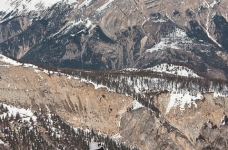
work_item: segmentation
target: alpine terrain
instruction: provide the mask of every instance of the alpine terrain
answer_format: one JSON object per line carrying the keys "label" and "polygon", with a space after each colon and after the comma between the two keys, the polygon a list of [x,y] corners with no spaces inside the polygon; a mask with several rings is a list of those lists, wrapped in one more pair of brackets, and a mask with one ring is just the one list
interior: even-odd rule
{"label": "alpine terrain", "polygon": [[228,56],[228,0],[105,0],[0,0],[0,149],[19,150],[29,149],[36,150],[56,149],[67,150],[165,150],[175,149],[196,150],[221,150],[228,149]]}

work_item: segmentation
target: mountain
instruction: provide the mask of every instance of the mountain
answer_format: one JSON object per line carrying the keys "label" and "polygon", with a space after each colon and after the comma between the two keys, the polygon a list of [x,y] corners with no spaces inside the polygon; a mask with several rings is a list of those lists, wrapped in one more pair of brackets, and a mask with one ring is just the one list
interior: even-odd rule
{"label": "mountain", "polygon": [[32,0],[28,2],[25,0],[5,0],[1,2],[0,15],[0,50],[4,55],[16,57],[16,58],[27,62],[40,63],[53,66],[98,70],[116,70],[135,67],[140,68],[149,68],[161,63],[181,63],[190,66],[212,78],[227,78],[227,53],[228,47],[227,42],[228,38],[227,29],[227,1],[223,0],[186,0],[182,1],[170,0],[172,1],[156,0],[152,1],[146,0],[142,1],[132,0],[125,1],[109,0],[66,0],[38,1]]}
{"label": "mountain", "polygon": [[128,0],[124,1],[112,0],[52,0],[48,1],[40,0],[1,0],[0,5],[0,121],[0,149],[89,149],[93,150],[99,148],[118,150],[133,149],[149,150],[154,149],[187,149],[191,150],[212,149],[227,149],[227,140],[228,122],[227,115],[228,107],[227,103],[228,97],[228,45],[227,0],[185,0],[181,1],[173,0]]}
{"label": "mountain", "polygon": [[[18,146],[25,148],[53,149],[60,148],[68,148],[89,149],[89,143],[93,138],[105,147],[109,149],[143,149],[147,150],[152,149],[226,149],[227,116],[227,103],[228,85],[226,81],[213,80],[209,80],[196,73],[192,70],[182,66],[164,64],[148,69],[126,69],[119,71],[105,71],[105,72],[55,68],[51,67],[42,67],[18,62],[1,55],[0,60],[1,78],[0,89],[1,93],[0,118],[0,145],[5,148],[13,148],[18,149]],[[167,72],[162,71],[165,67]]]}

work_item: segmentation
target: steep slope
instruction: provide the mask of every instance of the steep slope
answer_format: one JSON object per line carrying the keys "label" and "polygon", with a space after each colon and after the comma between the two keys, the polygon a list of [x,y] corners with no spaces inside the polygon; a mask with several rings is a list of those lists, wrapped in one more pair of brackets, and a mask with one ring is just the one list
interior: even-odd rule
{"label": "steep slope", "polygon": [[[82,127],[85,129],[92,129],[100,133],[106,134],[110,136],[117,134],[126,135],[121,132],[119,127],[121,118],[128,110],[132,104],[134,109],[140,108],[138,102],[133,102],[132,98],[112,92],[108,92],[105,88],[95,90],[93,85],[85,83],[77,79],[73,79],[72,77],[59,73],[53,74],[52,71],[42,70],[35,66],[27,64],[22,64],[5,57],[1,55],[1,102],[6,104],[33,110],[32,111],[41,112],[48,115],[50,113],[59,115],[67,123],[75,127]],[[46,141],[46,148],[49,144],[50,148],[54,146],[52,142],[47,139],[56,137],[47,137],[43,135],[41,141]],[[5,141],[9,147],[18,146],[18,144],[8,141],[5,137],[9,134],[6,131],[7,135],[1,137],[3,141]],[[43,127],[40,130],[38,124],[42,124],[42,122],[37,121],[37,125],[35,128],[39,129],[37,132],[41,132]],[[11,122],[15,119],[9,120],[3,116],[3,123],[8,121]],[[123,138],[121,139],[113,137],[115,140],[127,141]],[[45,145],[39,145],[41,149],[45,149]],[[13,113],[20,112],[20,109],[16,109]],[[11,109],[9,108],[9,112],[8,116],[11,116]],[[65,145],[64,142],[62,144],[58,142],[58,145]],[[15,135],[12,139],[18,139]],[[9,130],[13,132],[12,126]],[[36,118],[43,118],[36,115]],[[3,111],[5,115],[8,113]],[[23,117],[23,113],[19,115]],[[52,134],[57,134],[57,131]],[[144,144],[139,147],[144,147]],[[36,142],[35,143],[35,147],[37,147]],[[27,118],[31,120],[30,117]],[[19,129],[21,129],[19,125]]]}
{"label": "steep slope", "polygon": [[[55,115],[59,116],[63,122],[75,128],[81,127],[85,130],[93,130],[97,133],[101,133],[110,137],[114,140],[127,145],[134,145],[139,148],[147,150],[152,149],[196,149],[211,148],[226,149],[226,138],[225,134],[227,130],[227,100],[228,86],[225,81],[208,81],[203,77],[199,76],[195,78],[178,75],[174,73],[173,75],[145,70],[135,70],[131,69],[127,70],[106,72],[100,72],[77,70],[69,70],[59,69],[59,71],[68,72],[69,74],[48,70],[43,69],[33,65],[20,63],[1,55],[0,62],[1,76],[0,91],[0,102],[10,107],[14,106],[22,109],[26,109],[32,113],[41,112],[42,119],[51,115],[55,121]],[[42,141],[46,141],[49,146],[55,145],[52,141],[54,137],[49,134],[45,134]],[[5,119],[6,113],[3,108],[2,114],[4,114],[3,121],[7,123],[16,121],[14,116]],[[2,143],[9,143],[15,146],[15,143],[10,142],[5,136],[1,136]],[[66,146],[66,142],[60,140],[57,145]],[[191,73],[195,72],[185,67],[178,67],[187,70]],[[53,134],[59,135],[56,125]],[[8,111],[8,115],[16,113],[14,111]],[[44,128],[48,133],[50,125]],[[39,113],[33,117],[39,118]],[[20,114],[23,120],[24,113]],[[43,125],[42,121],[36,123]],[[73,141],[68,142],[73,142],[75,138],[71,137]],[[9,131],[14,131],[11,127]],[[171,68],[176,65],[170,65]],[[1,129],[5,127],[0,125]],[[27,119],[31,120],[28,115]],[[45,121],[47,123],[53,121]],[[88,139],[92,138],[89,135]],[[43,127],[39,130],[42,131]]]}
{"label": "steep slope", "polygon": [[32,67],[21,66],[13,67],[6,65],[3,63],[1,67],[1,99],[7,103],[13,104],[17,106],[34,109],[39,109],[39,107],[48,111],[49,110],[61,116],[69,123],[79,127],[91,127],[95,130],[99,130],[100,132],[104,132],[108,134],[113,135],[118,133],[119,120],[121,116],[131,104],[133,102],[132,98],[121,95],[114,93],[110,93],[105,89],[99,89],[95,90],[93,85],[82,82],[79,80],[71,79],[64,75],[59,74],[48,75],[48,72],[45,73],[36,69]]}
{"label": "steep slope", "polygon": [[0,50],[3,54],[15,57],[22,60],[46,64],[54,66],[99,70],[103,70],[120,69],[132,67],[143,68],[148,68],[160,63],[180,62],[189,65],[213,78],[226,78],[228,73],[227,70],[227,8],[227,1],[223,0],[216,1],[208,0],[186,0],[182,1],[170,0],[141,1],[133,0],[124,1],[110,0],[102,0],[54,1],[47,2],[41,1],[32,1],[25,6],[23,1],[18,0],[16,1],[3,1],[1,6],[0,41]]}

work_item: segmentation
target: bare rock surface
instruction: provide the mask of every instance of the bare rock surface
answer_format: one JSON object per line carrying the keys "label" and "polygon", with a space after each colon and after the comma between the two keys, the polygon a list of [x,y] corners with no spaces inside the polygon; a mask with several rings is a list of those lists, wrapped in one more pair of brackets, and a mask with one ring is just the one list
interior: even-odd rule
{"label": "bare rock surface", "polygon": [[41,71],[37,73],[32,67],[15,66],[6,66],[5,67],[3,63],[0,67],[1,73],[1,84],[0,82],[1,89],[0,96],[1,102],[19,107],[31,108],[33,110],[37,110],[41,108],[47,111],[50,111],[59,115],[67,122],[72,125],[76,127],[82,127],[85,129],[87,128],[96,130],[109,135],[114,135],[119,133],[119,126],[120,118],[126,111],[128,107],[130,107],[133,101],[132,98],[119,94],[112,92],[108,92],[107,89],[103,88],[95,90],[93,85],[85,83],[75,79],[71,79],[66,76],[59,76],[55,74],[49,75]]}

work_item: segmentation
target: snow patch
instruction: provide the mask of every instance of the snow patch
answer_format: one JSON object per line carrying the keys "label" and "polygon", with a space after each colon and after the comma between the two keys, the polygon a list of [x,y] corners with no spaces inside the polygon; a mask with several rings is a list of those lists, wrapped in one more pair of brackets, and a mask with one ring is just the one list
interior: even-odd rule
{"label": "snow patch", "polygon": [[168,41],[170,40],[167,38],[162,38],[160,42],[150,49],[147,50],[147,52],[154,53],[152,52],[162,50],[166,48],[179,49],[177,46],[177,42],[169,43]]}
{"label": "snow patch", "polygon": [[98,143],[93,141],[93,138],[91,142],[89,145],[90,150],[97,150],[101,148],[102,147],[98,147]]}
{"label": "snow patch", "polygon": [[86,28],[88,28],[92,25],[92,21],[88,19],[86,21],[86,26],[85,24]]}
{"label": "snow patch", "polygon": [[188,44],[192,43],[192,40],[188,38],[186,32],[183,30],[176,28],[173,32],[164,37],[161,38],[160,41],[151,48],[145,51],[152,53],[156,51],[163,50],[167,48],[178,49],[180,49],[179,44]]}
{"label": "snow patch", "polygon": [[0,145],[3,145],[9,147],[9,145],[1,140],[0,141]]}
{"label": "snow patch", "polygon": [[226,124],[226,120],[227,118],[225,114],[221,120],[221,123],[219,124],[224,125]]}
{"label": "snow patch", "polygon": [[164,18],[159,15],[157,16],[152,16],[148,18],[153,22],[158,23],[168,22],[164,19],[166,18]]}
{"label": "snow patch", "polygon": [[160,23],[166,22],[167,21],[161,18],[160,19],[154,20],[152,20],[153,22],[157,23],[161,22]]}
{"label": "snow patch", "polygon": [[197,109],[197,104],[194,102],[197,100],[201,100],[203,99],[203,95],[200,93],[196,94],[198,95],[193,95],[188,92],[188,91],[185,93],[179,93],[172,91],[174,92],[171,92],[170,96],[170,100],[168,106],[166,110],[166,114],[168,114],[170,112],[171,108],[175,108],[179,106],[181,111],[184,111],[185,110],[185,106],[187,103],[188,107],[191,107],[192,103]]}
{"label": "snow patch", "polygon": [[[41,72],[45,73],[49,75],[50,74],[55,74],[66,75],[60,72],[57,72],[49,71],[45,69],[39,70],[37,66],[30,64],[23,64],[15,61],[5,56],[0,54],[0,61],[11,64],[11,65],[16,66],[22,66],[26,68],[29,67],[31,67],[35,70],[33,71],[37,73]],[[75,77],[70,75],[68,75],[68,79],[74,78],[73,79],[81,80],[81,82],[89,83],[94,85],[94,89],[105,88],[109,91],[113,91],[113,92],[115,91],[111,89],[104,85],[95,83],[95,82],[82,78]],[[42,80],[43,78],[40,74],[37,74]],[[10,87],[10,84],[7,86]]]}
{"label": "snow patch", "polygon": [[144,106],[136,100],[134,100],[132,104],[132,109],[135,110],[141,108],[145,107]]}
{"label": "snow patch", "polygon": [[140,69],[136,68],[126,68],[121,71],[140,71]]}
{"label": "snow patch", "polygon": [[102,13],[103,12],[110,7],[112,3],[114,0],[110,0],[102,6],[100,7],[96,10],[98,13]]}
{"label": "snow patch", "polygon": [[[57,32],[48,38],[54,37],[58,35],[64,35],[68,33],[73,27],[81,25],[86,25],[84,26],[88,29],[89,28],[91,29],[95,27],[95,25],[93,25],[92,21],[87,18],[87,19],[84,20],[84,21],[80,19],[76,21],[70,21],[63,27]],[[74,34],[69,35],[72,36],[72,37],[76,35],[77,34],[82,33],[80,32],[85,32],[85,29],[82,30]]]}
{"label": "snow patch", "polygon": [[144,21],[142,24],[142,26],[148,21],[150,20],[150,17],[145,20]]}
{"label": "snow patch", "polygon": [[64,35],[68,33],[70,29],[71,29],[75,26],[80,25],[78,24],[83,24],[84,23],[81,19],[77,21],[71,21],[69,22],[56,33],[51,36],[52,37],[53,37],[59,34]]}
{"label": "snow patch", "polygon": [[160,64],[151,68],[145,69],[148,70],[156,72],[171,74],[179,76],[190,77],[200,78],[199,77],[195,72],[194,74],[194,71],[184,66],[179,66],[171,64],[163,63],[165,64]]}
{"label": "snow patch", "polygon": [[16,66],[20,66],[22,64],[20,63],[5,56],[1,54],[0,55],[0,61],[11,64],[12,65]]}
{"label": "snow patch", "polygon": [[[144,69],[143,70],[147,71],[151,71],[155,72],[171,74],[178,76],[188,77],[201,78],[201,77],[197,75],[194,71],[184,66],[180,66],[172,64],[162,63],[164,64],[160,64],[150,68]],[[137,72],[142,71],[142,69],[134,68],[126,68],[121,71]]]}
{"label": "snow patch", "polygon": [[219,4],[220,2],[220,0],[214,0],[210,5],[211,8],[214,8],[214,6]]}
{"label": "snow patch", "polygon": [[225,98],[227,95],[220,92],[215,92],[217,91],[213,92],[213,95],[214,99],[221,97]]}
{"label": "snow patch", "polygon": [[93,0],[84,0],[79,6],[78,8],[81,9],[82,7],[86,7],[90,6]]}
{"label": "snow patch", "polygon": [[31,68],[37,69],[38,67],[34,65],[30,64],[25,64],[27,63],[23,64],[20,64],[24,66],[22,67],[28,68],[29,67],[33,67]]}
{"label": "snow patch", "polygon": [[122,135],[121,137],[120,133],[118,133],[114,135],[110,137],[110,138],[116,142],[117,143],[121,143]]}
{"label": "snow patch", "polygon": [[17,113],[19,113],[20,117],[21,117],[23,122],[25,121],[29,122],[30,118],[32,118],[34,122],[35,120],[36,122],[37,118],[32,112],[30,109],[26,109],[22,108],[20,109],[13,106],[8,105],[4,104],[2,104],[4,108],[7,108],[8,110],[8,112],[4,112],[4,113],[0,115],[1,119],[3,117],[5,118],[7,115],[8,113],[8,117],[12,116],[16,117]]}
{"label": "snow patch", "polygon": [[43,78],[40,74],[36,74],[42,79],[43,81]]}
{"label": "snow patch", "polygon": [[115,92],[113,91],[115,90],[112,90],[106,86],[101,84],[98,84],[92,81],[82,78],[81,79],[76,77],[70,76],[72,78],[81,80],[81,82],[93,84],[94,86],[95,91],[96,90],[101,88],[105,88],[109,91]]}
{"label": "snow patch", "polygon": [[[37,12],[45,10],[50,7],[57,3],[66,3],[72,5],[73,3],[77,3],[77,0],[1,0],[0,11],[5,12],[7,14],[12,13],[10,14],[18,15],[22,14],[24,12],[29,12],[33,11]],[[10,16],[11,18],[14,16]]]}
{"label": "snow patch", "polygon": [[31,68],[37,69],[38,67],[34,65],[30,64],[22,63],[16,61],[1,54],[0,55],[0,61],[1,61],[8,64],[15,66],[22,66],[26,68],[29,67],[33,67]]}

